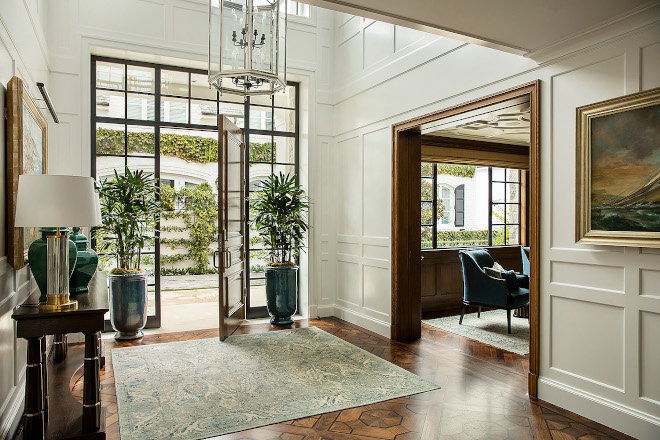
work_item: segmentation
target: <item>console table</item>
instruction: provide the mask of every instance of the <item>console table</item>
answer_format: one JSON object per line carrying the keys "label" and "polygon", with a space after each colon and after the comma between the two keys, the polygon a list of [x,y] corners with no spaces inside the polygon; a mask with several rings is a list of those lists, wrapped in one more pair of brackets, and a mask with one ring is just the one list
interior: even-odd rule
{"label": "console table", "polygon": [[[108,309],[107,279],[105,273],[99,271],[89,283],[89,292],[85,293],[71,294],[71,298],[78,301],[78,308],[57,312],[43,311],[35,304],[22,304],[12,316],[17,325],[17,336],[27,340],[27,355],[24,426],[23,439],[61,438],[62,434],[69,438],[106,438],[102,426],[102,410],[100,400],[100,383],[99,374],[101,357],[100,348],[100,334],[104,327],[104,316]],[[58,404],[49,412],[48,382],[47,377],[45,336],[82,332],[85,340],[83,368],[84,372],[82,422],[78,426],[62,428],[60,417],[65,408]],[[73,402],[73,397],[69,394],[67,403]],[[54,400],[62,396],[49,396]],[[50,418],[51,424],[46,423]]]}

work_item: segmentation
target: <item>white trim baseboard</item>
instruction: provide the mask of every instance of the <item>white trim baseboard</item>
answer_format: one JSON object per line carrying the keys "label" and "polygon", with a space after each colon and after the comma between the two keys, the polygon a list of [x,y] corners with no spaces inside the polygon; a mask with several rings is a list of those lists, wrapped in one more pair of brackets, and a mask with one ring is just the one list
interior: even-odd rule
{"label": "white trim baseboard", "polygon": [[23,375],[17,386],[13,387],[12,392],[7,405],[3,410],[2,417],[3,424],[0,427],[0,440],[8,440],[14,438],[17,429],[23,416],[25,381],[25,376]]}
{"label": "white trim baseboard", "polygon": [[596,395],[544,377],[540,377],[538,383],[539,398],[543,400],[576,413],[641,440],[657,440],[660,432],[660,418]]}
{"label": "white trim baseboard", "polygon": [[386,337],[389,338],[391,333],[391,327],[390,323],[368,316],[359,312],[342,307],[335,304],[336,305],[330,305],[318,306],[317,311],[319,317],[327,317],[334,316],[373,332]]}

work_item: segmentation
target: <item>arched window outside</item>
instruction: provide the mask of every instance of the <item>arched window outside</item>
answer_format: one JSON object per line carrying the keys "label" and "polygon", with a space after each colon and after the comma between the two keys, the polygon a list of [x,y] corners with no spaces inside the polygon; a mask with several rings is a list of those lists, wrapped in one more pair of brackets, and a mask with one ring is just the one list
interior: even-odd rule
{"label": "arched window outside", "polygon": [[438,193],[438,201],[443,202],[438,205],[438,225],[444,225],[449,226],[453,225],[452,217],[451,213],[453,212],[453,189],[449,185],[443,184],[439,184]]}

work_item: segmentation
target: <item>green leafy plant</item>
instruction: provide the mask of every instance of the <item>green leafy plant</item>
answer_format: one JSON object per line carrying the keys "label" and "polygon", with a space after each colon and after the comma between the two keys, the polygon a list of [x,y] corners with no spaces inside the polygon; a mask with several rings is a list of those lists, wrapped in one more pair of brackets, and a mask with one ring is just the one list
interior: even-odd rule
{"label": "green leafy plant", "polygon": [[155,180],[151,174],[147,174],[142,170],[131,171],[127,166],[123,174],[119,174],[115,169],[114,177],[102,181],[99,188],[99,196],[103,221],[102,225],[95,229],[95,236],[99,238],[100,252],[112,254],[116,257],[119,267],[112,270],[111,273],[136,273],[140,271],[142,249],[153,242],[154,238],[153,233],[160,214],[160,204],[157,197],[158,191]]}
{"label": "green leafy plant", "polygon": [[265,247],[269,250],[270,258],[268,265],[295,265],[292,261],[300,252],[304,235],[309,226],[305,215],[309,208],[309,200],[300,186],[295,183],[296,175],[271,175],[262,182],[262,189],[255,194],[251,204],[254,215],[252,223],[264,239]]}
{"label": "green leafy plant", "polygon": [[437,174],[443,174],[450,175],[458,177],[464,177],[473,178],[476,171],[476,167],[469,165],[443,164],[438,164],[437,169]]}
{"label": "green leafy plant", "polygon": [[[217,195],[209,184],[205,182],[192,188],[182,188],[177,191],[168,187],[161,188],[161,198],[164,206],[163,219],[181,218],[185,226],[172,226],[162,227],[160,231],[177,232],[187,232],[187,238],[161,238],[161,244],[168,246],[172,249],[187,248],[187,254],[177,254],[176,260],[173,256],[167,256],[161,261],[170,265],[180,261],[189,260],[193,262],[195,266],[191,268],[189,273],[213,273],[214,269],[209,267],[209,257],[213,251],[210,246],[217,241],[218,228],[217,223],[218,210],[217,201]],[[182,208],[178,210],[174,210],[177,205]]]}

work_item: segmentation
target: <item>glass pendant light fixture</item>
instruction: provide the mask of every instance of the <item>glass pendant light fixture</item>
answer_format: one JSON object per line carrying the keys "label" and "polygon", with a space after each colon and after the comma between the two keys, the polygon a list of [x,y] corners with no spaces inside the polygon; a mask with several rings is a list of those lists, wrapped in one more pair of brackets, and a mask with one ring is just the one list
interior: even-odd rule
{"label": "glass pendant light fixture", "polygon": [[209,0],[209,84],[223,92],[242,95],[270,95],[286,87],[286,47],[287,7],[286,0]]}

